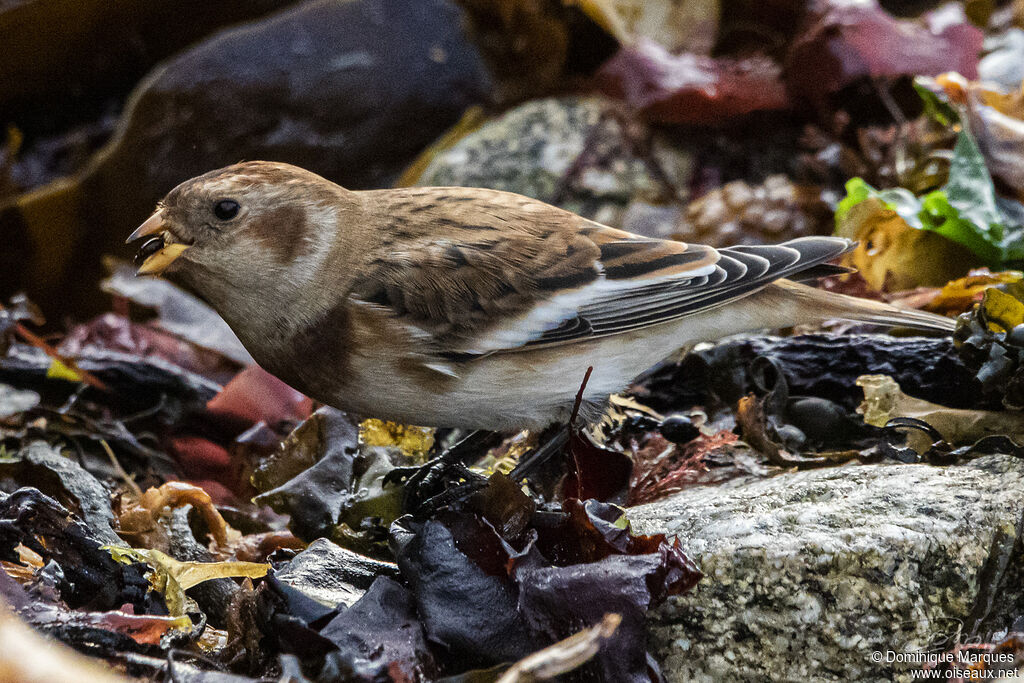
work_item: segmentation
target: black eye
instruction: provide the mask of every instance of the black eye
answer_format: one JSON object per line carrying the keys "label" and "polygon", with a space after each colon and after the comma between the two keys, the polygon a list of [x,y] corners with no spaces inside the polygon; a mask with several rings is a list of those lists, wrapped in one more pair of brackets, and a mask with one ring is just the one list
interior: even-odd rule
{"label": "black eye", "polygon": [[217,219],[224,221],[230,220],[236,216],[240,209],[240,205],[235,200],[224,199],[216,202],[213,208],[213,212]]}

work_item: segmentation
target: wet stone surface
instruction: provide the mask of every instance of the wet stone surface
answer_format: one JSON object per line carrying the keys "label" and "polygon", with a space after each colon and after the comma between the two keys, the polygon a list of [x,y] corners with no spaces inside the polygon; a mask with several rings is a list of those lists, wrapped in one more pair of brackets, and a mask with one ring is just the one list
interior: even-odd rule
{"label": "wet stone surface", "polygon": [[1019,548],[1024,497],[1024,461],[1007,456],[985,456],[967,465],[943,468],[925,465],[860,465],[790,473],[753,483],[688,489],[665,500],[631,509],[628,515],[638,533],[677,533],[706,576],[691,594],[670,598],[648,621],[655,651],[670,681],[853,680],[909,680],[908,665],[872,663],[871,652],[947,651],[957,636],[966,641],[975,633],[989,643],[991,634],[1009,625],[1023,602]]}

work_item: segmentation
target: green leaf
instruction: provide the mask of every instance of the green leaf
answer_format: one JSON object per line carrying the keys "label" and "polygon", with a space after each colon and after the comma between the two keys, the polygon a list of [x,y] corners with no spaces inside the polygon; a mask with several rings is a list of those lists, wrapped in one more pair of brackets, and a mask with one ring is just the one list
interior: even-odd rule
{"label": "green leaf", "polygon": [[935,84],[934,79],[917,76],[913,82],[913,86],[923,102],[925,115],[943,126],[951,126],[959,122],[960,118],[958,112],[943,96],[941,86]]}
{"label": "green leaf", "polygon": [[851,179],[846,185],[847,195],[840,203],[836,212],[837,227],[853,207],[868,198],[878,198],[912,227],[933,231],[968,248],[989,265],[1000,266],[1009,262],[1024,260],[1024,223],[1019,215],[1007,210],[1005,202],[998,199],[995,187],[981,151],[969,129],[964,125],[959,134],[953,152],[947,185],[919,198],[905,189],[876,190],[860,178]]}
{"label": "green leaf", "polygon": [[845,183],[846,195],[839,203],[835,212],[835,221],[837,226],[844,220],[852,207],[873,196],[877,196],[878,192],[860,177],[854,177]]}

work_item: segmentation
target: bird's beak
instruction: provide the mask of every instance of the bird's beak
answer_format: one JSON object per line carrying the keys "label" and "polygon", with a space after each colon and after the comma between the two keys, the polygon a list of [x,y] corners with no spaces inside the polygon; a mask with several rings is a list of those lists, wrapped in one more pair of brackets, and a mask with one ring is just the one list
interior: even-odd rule
{"label": "bird's beak", "polygon": [[163,210],[157,211],[137,228],[125,242],[129,243],[148,236],[164,235],[164,241],[157,242],[154,251],[150,240],[143,244],[136,259],[137,264],[140,258],[144,258],[137,271],[136,275],[156,275],[162,272],[191,246],[186,244],[166,241],[166,236],[174,236],[167,228]]}

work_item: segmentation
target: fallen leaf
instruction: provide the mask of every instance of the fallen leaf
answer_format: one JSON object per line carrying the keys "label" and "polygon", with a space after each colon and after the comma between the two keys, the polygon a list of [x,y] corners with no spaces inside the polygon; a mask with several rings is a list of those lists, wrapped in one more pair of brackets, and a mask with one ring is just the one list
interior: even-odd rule
{"label": "fallen leaf", "polygon": [[[845,210],[841,208],[836,214],[836,233],[857,242],[855,249],[843,256],[843,264],[857,269],[860,276],[876,291],[887,292],[907,290],[922,286],[940,286],[953,279],[962,276],[973,266],[981,265],[980,259],[963,247],[938,234],[913,227],[881,197],[866,197]],[[848,196],[854,196],[856,179],[848,182]]]}
{"label": "fallen leaf", "polygon": [[[179,561],[158,550],[152,549],[135,549],[116,546],[105,546],[112,557],[120,563],[143,562],[152,568],[149,578],[155,590],[163,595],[169,612],[173,617],[185,617],[191,609],[192,601],[184,594],[187,590],[203,582],[215,579],[244,577],[259,578],[265,576],[270,567],[268,564],[232,561],[216,562],[199,562]],[[191,627],[191,621],[186,627]]]}
{"label": "fallen leaf", "polygon": [[[884,375],[865,375],[857,378],[857,385],[864,390],[864,401],[857,411],[863,414],[865,423],[881,428],[894,418],[907,417],[921,420],[936,429],[946,441],[955,446],[973,443],[987,436],[996,435],[1005,436],[1024,444],[1024,414],[1016,411],[998,411],[954,409],[907,396],[892,378]],[[909,437],[912,441],[911,446],[921,454],[931,446],[931,440],[912,430]]]}
{"label": "fallen leaf", "polygon": [[982,49],[983,33],[969,22],[959,5],[948,5],[924,16],[922,20],[893,18],[874,0],[818,0],[811,3],[804,25],[790,47],[786,61],[786,82],[798,93],[815,100],[836,92],[860,78],[935,75],[948,71],[957,71],[971,78],[976,77],[978,57]]}

